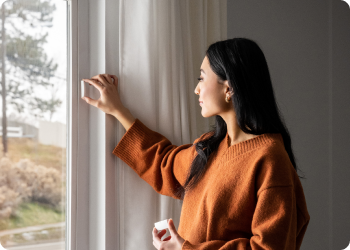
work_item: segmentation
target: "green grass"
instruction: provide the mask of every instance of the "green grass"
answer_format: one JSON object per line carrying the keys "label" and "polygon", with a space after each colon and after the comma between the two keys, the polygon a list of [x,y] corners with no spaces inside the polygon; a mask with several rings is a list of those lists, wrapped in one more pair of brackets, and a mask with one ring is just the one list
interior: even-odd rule
{"label": "green grass", "polygon": [[43,205],[35,203],[22,203],[17,210],[16,215],[4,220],[0,220],[0,231],[7,229],[19,228],[31,226],[61,222],[65,221],[65,213],[61,213]]}

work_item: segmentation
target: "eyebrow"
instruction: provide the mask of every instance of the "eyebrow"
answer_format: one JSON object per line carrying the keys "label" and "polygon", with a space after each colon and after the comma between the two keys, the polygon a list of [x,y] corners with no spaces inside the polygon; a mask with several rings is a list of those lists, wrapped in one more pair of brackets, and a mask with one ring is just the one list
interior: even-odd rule
{"label": "eyebrow", "polygon": [[204,73],[205,74],[206,74],[203,69],[200,69],[200,71]]}

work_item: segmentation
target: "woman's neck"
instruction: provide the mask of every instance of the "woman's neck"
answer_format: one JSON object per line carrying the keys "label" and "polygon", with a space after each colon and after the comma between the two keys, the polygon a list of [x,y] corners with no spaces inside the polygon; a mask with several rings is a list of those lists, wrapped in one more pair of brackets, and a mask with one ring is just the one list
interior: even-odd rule
{"label": "woman's neck", "polygon": [[227,126],[228,140],[228,146],[232,146],[233,145],[252,138],[256,137],[257,135],[250,134],[243,132],[239,126],[238,125],[235,114],[234,112],[230,112],[226,114],[221,116],[225,121]]}

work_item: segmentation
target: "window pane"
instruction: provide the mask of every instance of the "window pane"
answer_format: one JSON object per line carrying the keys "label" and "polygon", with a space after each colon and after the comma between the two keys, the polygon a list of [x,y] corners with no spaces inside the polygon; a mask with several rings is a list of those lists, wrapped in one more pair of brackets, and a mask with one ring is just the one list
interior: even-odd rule
{"label": "window pane", "polygon": [[0,242],[5,249],[48,249],[53,250],[64,249],[65,233],[66,175],[66,155],[67,55],[67,2],[62,0],[8,0],[4,2],[0,0],[1,7],[0,16],[0,67],[1,94],[0,123]]}

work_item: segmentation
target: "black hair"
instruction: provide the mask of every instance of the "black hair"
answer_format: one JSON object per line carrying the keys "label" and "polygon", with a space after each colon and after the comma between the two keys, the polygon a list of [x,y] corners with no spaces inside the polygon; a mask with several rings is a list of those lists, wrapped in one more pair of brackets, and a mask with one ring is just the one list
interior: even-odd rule
{"label": "black hair", "polygon": [[[233,93],[232,102],[236,115],[237,122],[240,128],[244,133],[256,135],[260,135],[266,133],[279,133],[282,135],[285,149],[289,156],[290,160],[296,171],[298,170],[292,148],[290,135],[276,102],[268,67],[264,54],[256,42],[246,38],[235,38],[216,42],[210,45],[206,52],[207,57],[211,68],[218,78],[218,84],[222,84],[227,79],[230,88]],[[217,151],[219,145],[225,137],[227,133],[227,129],[226,122],[218,114],[215,119],[215,124],[211,131],[207,132],[208,137],[194,144],[197,154],[192,162],[184,186],[177,189],[177,195],[183,199],[185,193],[194,187],[199,181],[206,170],[206,164],[211,154]]]}

